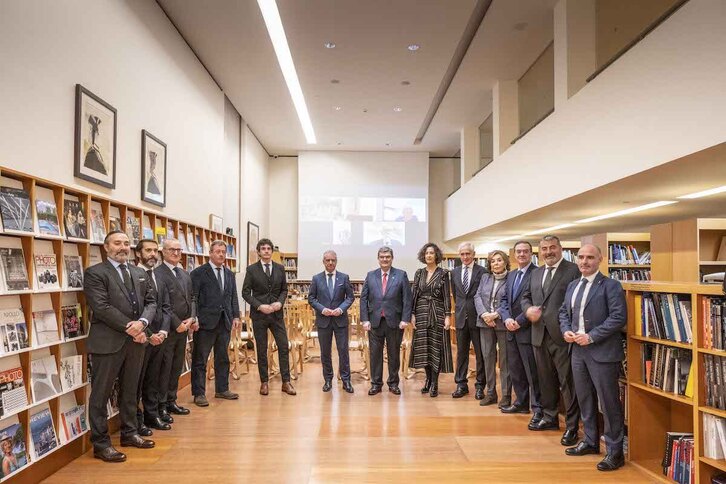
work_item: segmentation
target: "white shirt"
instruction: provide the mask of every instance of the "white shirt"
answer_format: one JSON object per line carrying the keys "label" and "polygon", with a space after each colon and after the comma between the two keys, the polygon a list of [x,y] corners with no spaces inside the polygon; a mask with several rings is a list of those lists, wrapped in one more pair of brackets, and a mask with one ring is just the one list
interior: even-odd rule
{"label": "white shirt", "polygon": [[332,286],[335,287],[337,272],[335,269],[332,273],[330,273],[326,271],[324,271],[326,287],[328,283],[329,277],[327,276],[332,275]]}
{"label": "white shirt", "polygon": [[[155,290],[159,291],[158,290],[158,286],[157,283],[153,269],[150,269],[145,266],[143,266],[144,270],[148,273],[148,271],[151,271],[151,276],[154,283]],[[168,335],[168,331],[160,330],[159,333],[163,333],[165,337]]]}
{"label": "white shirt", "polygon": [[260,262],[262,265],[263,272],[265,272],[266,268],[266,267],[264,266],[269,265],[269,275],[271,276],[273,272],[273,262],[271,259],[267,265],[264,261],[260,260]]}
{"label": "white shirt", "polygon": [[462,264],[461,278],[462,286],[464,285],[464,269],[468,267],[468,272],[469,284],[471,284],[471,280],[473,271],[473,267],[475,264],[475,262],[473,262],[468,265],[464,265]]}
{"label": "white shirt", "polygon": [[597,276],[598,272],[596,272],[589,276],[582,276],[574,291],[570,302],[571,308],[574,309],[575,299],[580,288],[583,283],[582,278],[587,279],[587,284],[584,290],[580,310],[578,315],[573,315],[573,330],[575,326],[575,321],[577,324],[577,328],[576,333],[581,334],[585,334],[584,311],[589,292],[593,285],[593,281]]}
{"label": "white shirt", "polygon": [[210,260],[208,264],[212,267],[215,278],[216,280],[217,276],[217,268],[221,269],[220,273],[220,277],[222,282],[222,290],[224,290],[225,286],[224,280],[225,278],[224,267],[222,266],[218,266],[214,265]]}
{"label": "white shirt", "polygon": [[565,258],[560,258],[560,260],[552,266],[547,266],[545,263],[545,269],[543,272],[542,285],[544,285],[544,282],[547,276],[548,269],[551,267],[553,268],[551,272],[551,277],[554,278],[554,276],[559,266],[564,259]]}
{"label": "white shirt", "polygon": [[173,275],[176,277],[176,274],[175,270],[177,266],[171,264],[166,261],[164,261],[164,264],[171,270]]}

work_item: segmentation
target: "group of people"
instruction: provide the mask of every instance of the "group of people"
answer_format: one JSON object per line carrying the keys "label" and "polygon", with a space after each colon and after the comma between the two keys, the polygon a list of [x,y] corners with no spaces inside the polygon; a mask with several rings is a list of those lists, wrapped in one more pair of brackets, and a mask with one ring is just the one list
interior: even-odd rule
{"label": "group of people", "polygon": [[[461,264],[452,271],[441,268],[442,252],[433,242],[423,245],[417,257],[424,267],[416,271],[412,285],[406,272],[393,266],[394,254],[390,247],[381,247],[377,254],[379,268],[367,273],[360,297],[360,321],[369,338],[371,397],[383,391],[383,350],[387,347],[389,392],[400,396],[399,351],[406,326],[413,328],[411,368],[425,368],[426,378],[420,393],[436,398],[440,373],[455,373],[456,388],[451,397],[461,398],[468,394],[469,349],[473,345],[476,362],[475,397],[482,406],[497,404],[504,414],[533,414],[527,428],[533,431],[559,430],[559,400],[564,402],[566,428],[561,440],[567,455],[599,454],[598,400],[603,414],[606,457],[596,466],[600,471],[616,470],[624,464],[623,444],[624,418],[619,399],[618,376],[623,354],[620,333],[626,322],[625,298],[619,283],[600,274],[601,249],[588,243],[580,248],[576,264],[563,260],[560,240],[549,234],[539,241],[539,254],[545,265],[532,264],[532,246],[527,240],[514,243],[515,270],[510,270],[509,256],[501,250],[488,254],[488,270],[476,263],[474,245],[464,242],[458,247]],[[206,397],[206,366],[210,352],[214,348],[215,398],[235,400],[239,396],[229,390],[229,361],[227,351],[232,329],[240,326],[240,311],[234,274],[225,266],[226,244],[222,241],[211,242],[209,261],[188,274],[180,268],[181,246],[174,238],[164,241],[160,265],[156,241],[142,240],[135,249],[139,266],[129,264],[131,247],[125,232],[111,231],[104,242],[107,260],[89,268],[83,285],[92,314],[88,346],[92,367],[92,389],[88,408],[94,456],[108,462],[124,461],[126,456],[114,448],[108,435],[106,404],[116,377],[120,383],[121,445],[150,449],[155,443],[147,438],[155,430],[170,430],[174,415],[185,415],[190,412],[176,403],[177,384],[183,362],[187,333],[194,333],[191,382],[195,405],[202,407],[210,405]],[[259,261],[247,267],[241,294],[249,306],[256,346],[261,395],[269,395],[267,350],[268,329],[277,344],[282,382],[281,391],[289,395],[297,394],[290,381],[288,344],[283,311],[288,296],[284,266],[272,260],[274,243],[263,237],[256,246]],[[323,253],[324,270],[313,277],[307,301],[315,310],[325,391],[333,389],[332,341],[335,337],[343,390],[353,394],[348,349],[348,312],[355,299],[349,276],[337,270],[337,255],[333,250]],[[454,362],[450,338],[452,294],[454,302],[457,354]],[[578,441],[579,420],[584,424],[584,439]],[[501,399],[497,391],[497,364]]]}

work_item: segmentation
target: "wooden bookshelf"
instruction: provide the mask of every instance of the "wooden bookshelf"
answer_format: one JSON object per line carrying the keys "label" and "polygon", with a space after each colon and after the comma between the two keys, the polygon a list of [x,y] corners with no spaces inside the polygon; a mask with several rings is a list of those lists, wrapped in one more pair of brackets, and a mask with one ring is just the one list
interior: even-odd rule
{"label": "wooden bookshelf", "polygon": [[[97,234],[92,232],[91,208],[101,216],[104,233],[116,228],[127,231],[127,216],[133,216],[139,223],[138,239],[143,237],[143,227],[150,229],[163,228],[167,230],[165,237],[181,237],[188,232],[198,236],[203,245],[217,239],[223,240],[233,248],[226,262],[233,271],[237,271],[237,241],[235,237],[215,232],[203,227],[169,218],[164,214],[128,204],[12,170],[0,167],[0,185],[21,187],[29,194],[33,228],[33,232],[0,231],[0,247],[22,248],[30,289],[21,291],[0,293],[0,308],[22,308],[27,329],[29,348],[0,353],[0,363],[10,369],[20,366],[29,405],[3,415],[0,421],[0,428],[5,428],[17,420],[23,429],[28,464],[0,480],[0,482],[38,482],[90,449],[89,432],[63,444],[60,438],[62,430],[61,415],[68,407],[72,397],[77,405],[86,405],[87,413],[90,390],[86,369],[87,362],[86,341],[89,330],[89,313],[82,288],[67,288],[64,255],[80,255],[83,270],[107,258]],[[31,363],[35,356],[52,355],[58,368],[62,356],[75,354],[83,356],[82,383],[71,389],[38,401],[33,401]],[[37,459],[31,459],[30,415],[46,404],[50,410],[59,446]],[[37,344],[32,316],[33,310],[52,310],[55,314],[58,327],[59,341],[47,344]],[[85,210],[85,237],[71,237],[66,232],[63,221],[63,200],[70,197],[79,202]],[[55,254],[60,288],[40,289],[33,258],[37,254]],[[83,336],[64,339],[62,327],[62,306],[79,303],[81,307]],[[39,225],[48,223],[38,219],[36,200],[54,201],[60,232],[58,236],[41,234]],[[185,252],[182,263],[192,257],[198,265],[209,260],[208,253],[199,253],[193,246]],[[110,430],[118,428],[118,417],[110,417]],[[180,387],[189,384],[189,374],[180,377]],[[99,227],[97,218],[95,228]]]}
{"label": "wooden bookshelf", "polygon": [[646,276],[648,280],[652,279],[651,263],[634,260],[621,261],[615,258],[613,248],[620,246],[633,250],[639,255],[651,252],[651,233],[599,233],[581,237],[581,244],[589,243],[597,245],[603,252],[603,260],[600,266],[600,272],[609,277],[615,278],[624,282],[633,280],[625,278]]}
{"label": "wooden bookshelf", "polygon": [[[443,255],[443,259],[439,265],[443,268],[449,270],[453,270],[457,267],[461,265],[460,257],[458,253],[447,253]],[[477,254],[474,262],[488,269],[488,254]]]}
{"label": "wooden bookshelf", "polygon": [[294,281],[298,279],[298,253],[286,253],[280,252],[280,262],[285,268],[286,275],[288,282]]}

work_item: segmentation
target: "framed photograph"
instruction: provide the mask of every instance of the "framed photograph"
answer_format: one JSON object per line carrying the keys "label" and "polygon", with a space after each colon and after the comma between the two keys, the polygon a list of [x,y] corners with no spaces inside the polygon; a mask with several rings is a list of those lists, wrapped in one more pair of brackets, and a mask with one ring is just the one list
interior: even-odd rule
{"label": "framed photograph", "polygon": [[109,104],[77,83],[76,88],[75,139],[74,176],[110,188],[115,188],[116,168],[117,111]]}
{"label": "framed photograph", "polygon": [[167,146],[166,144],[146,130],[142,130],[142,157],[141,196],[142,200],[162,207],[166,206],[166,178]]}
{"label": "framed photograph", "polygon": [[213,214],[210,214],[209,218],[210,230],[221,234],[224,233],[223,230],[223,218]]}
{"label": "framed photograph", "polygon": [[257,262],[259,258],[256,250],[256,246],[259,240],[259,226],[251,222],[248,222],[247,227],[247,266]]}

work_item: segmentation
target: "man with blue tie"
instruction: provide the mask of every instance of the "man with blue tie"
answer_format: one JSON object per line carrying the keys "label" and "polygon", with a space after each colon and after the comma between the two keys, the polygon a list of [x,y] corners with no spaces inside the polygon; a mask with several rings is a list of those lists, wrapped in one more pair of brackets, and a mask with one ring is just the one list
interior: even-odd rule
{"label": "man with blue tie", "polygon": [[369,272],[366,277],[360,299],[360,319],[369,336],[371,387],[368,394],[372,396],[380,393],[383,385],[382,379],[383,369],[383,347],[385,342],[388,358],[388,381],[389,391],[395,395],[401,395],[399,386],[400,348],[404,328],[410,323],[412,311],[412,292],[406,272],[392,267],[393,251],[390,247],[384,246],[378,250],[378,260],[380,268]]}
{"label": "man with blue tie", "polygon": [[619,399],[618,376],[623,354],[621,332],[626,323],[626,300],[620,283],[603,275],[599,271],[602,255],[600,248],[590,243],[580,247],[577,258],[577,264],[582,276],[569,284],[564,301],[560,309],[560,328],[566,342],[573,343],[571,361],[574,383],[584,428],[585,438],[574,447],[566,449],[566,454],[572,456],[599,454],[600,434],[598,424],[598,399],[602,408],[607,456],[596,466],[599,471],[612,471],[624,466],[623,442],[624,430],[624,416]]}
{"label": "man with blue tie", "polygon": [[332,360],[332,340],[334,334],[339,358],[339,372],[344,390],[348,393],[354,393],[350,380],[351,375],[350,371],[348,341],[348,316],[347,311],[354,301],[354,293],[348,275],[336,270],[337,264],[337,254],[330,249],[323,254],[324,271],[313,276],[308,297],[308,303],[315,309],[324,379],[323,392],[329,392],[332,388],[333,371]]}

